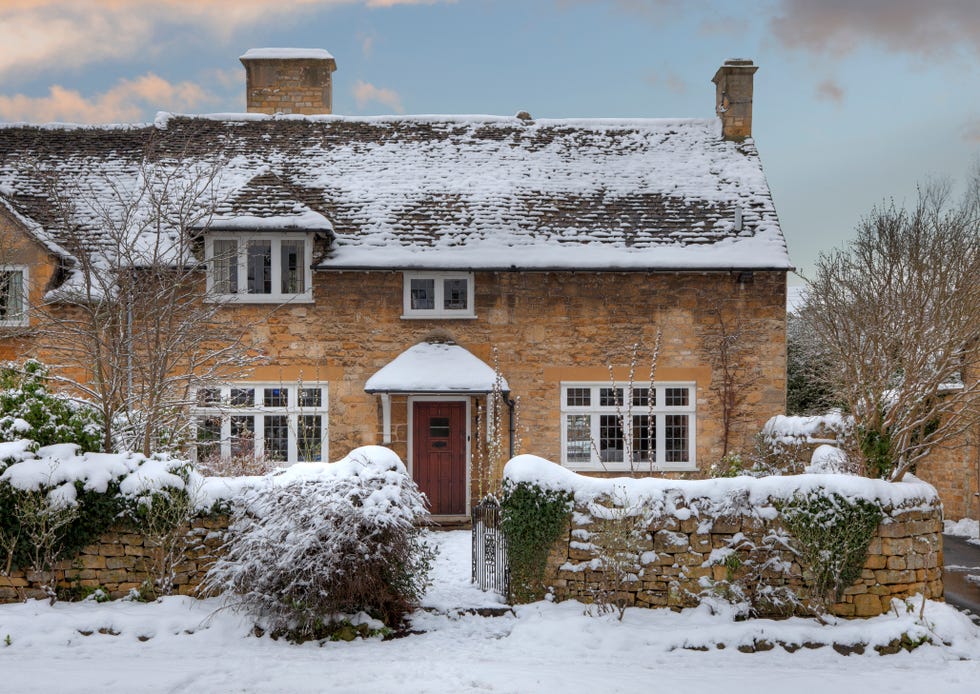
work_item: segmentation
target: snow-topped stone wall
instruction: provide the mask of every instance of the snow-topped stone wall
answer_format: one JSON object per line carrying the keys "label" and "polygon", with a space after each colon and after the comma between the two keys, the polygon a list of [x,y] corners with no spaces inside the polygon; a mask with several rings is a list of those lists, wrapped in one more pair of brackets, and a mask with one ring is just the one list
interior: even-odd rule
{"label": "snow-topped stone wall", "polygon": [[[761,478],[742,477],[692,481],[645,478],[599,479],[584,477],[536,456],[517,456],[504,469],[508,483],[531,483],[547,490],[568,492],[574,500],[569,525],[550,553],[543,582],[559,600],[574,598],[591,603],[612,589],[630,605],[679,608],[696,605],[707,597],[731,597],[736,583],[758,599],[752,602],[757,614],[785,614],[786,603],[777,604],[780,594],[808,595],[808,577],[778,508],[789,499],[814,493],[873,501],[882,509],[882,520],[871,540],[861,574],[829,609],[843,617],[871,617],[890,609],[892,599],[925,593],[930,599],[942,599],[942,508],[934,487],[916,480],[894,483],[845,475],[801,475]],[[625,537],[629,532],[609,532],[609,520],[626,519],[626,528],[639,530],[639,539]],[[625,567],[630,575],[623,581],[607,574]],[[624,550],[636,559],[623,562]]]}

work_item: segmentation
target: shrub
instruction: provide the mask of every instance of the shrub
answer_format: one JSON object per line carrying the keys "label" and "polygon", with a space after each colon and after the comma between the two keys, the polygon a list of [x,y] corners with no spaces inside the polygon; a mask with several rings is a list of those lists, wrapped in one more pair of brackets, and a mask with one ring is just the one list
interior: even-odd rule
{"label": "shrub", "polygon": [[48,388],[48,370],[40,361],[27,360],[20,366],[10,363],[0,365],[0,442],[28,439],[40,446],[62,443],[73,443],[78,445],[82,451],[100,451],[103,435],[103,427],[97,411],[92,407],[63,394],[51,392]]}
{"label": "shrub", "polygon": [[41,448],[35,452],[23,450],[0,463],[0,573],[8,573],[14,568],[32,569],[42,575],[45,588],[52,597],[58,577],[53,570],[56,561],[76,556],[81,548],[95,541],[115,524],[122,524],[152,535],[164,526],[155,519],[168,504],[178,504],[189,499],[187,488],[191,472],[187,463],[164,456],[147,458],[137,453],[76,455],[75,445]]}
{"label": "shrub", "polygon": [[396,455],[386,449],[371,446],[357,449],[341,462],[321,467],[321,476],[301,478],[288,471],[234,509],[223,556],[210,569],[202,586],[206,593],[215,594],[228,591],[237,595],[237,607],[257,616],[262,627],[295,640],[329,637],[334,623],[362,611],[393,626],[418,603],[427,585],[433,552],[422,539],[419,523],[427,517],[424,498]]}

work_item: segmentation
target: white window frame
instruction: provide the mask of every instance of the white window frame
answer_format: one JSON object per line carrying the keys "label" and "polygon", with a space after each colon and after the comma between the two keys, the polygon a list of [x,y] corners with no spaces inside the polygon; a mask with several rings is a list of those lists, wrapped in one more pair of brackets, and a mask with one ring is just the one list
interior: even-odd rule
{"label": "white window frame", "polygon": [[20,327],[27,326],[29,322],[28,305],[29,307],[29,273],[28,266],[24,265],[0,265],[0,272],[21,272],[21,291],[22,295],[21,300],[22,304],[20,314],[20,318],[16,320],[4,319],[0,319],[0,327]]}
{"label": "white window frame", "polygon": [[[624,404],[618,408],[618,414],[627,419],[623,424],[624,437],[631,437],[632,423],[631,415],[654,415],[656,431],[656,457],[652,464],[648,461],[632,462],[626,460],[601,462],[594,448],[590,448],[590,460],[569,462],[568,458],[567,415],[590,415],[590,429],[592,438],[598,446],[599,436],[599,422],[602,415],[617,414],[616,406],[599,406],[599,389],[614,387],[624,389],[624,403],[632,402],[630,383],[611,381],[560,382],[560,404],[561,459],[562,465],[572,470],[591,471],[696,471],[696,433],[697,429],[696,412],[697,386],[692,382],[655,382],[656,404],[652,409],[646,405],[628,406]],[[666,436],[665,415],[680,414],[688,416],[688,461],[664,463],[666,450]],[[590,388],[590,406],[567,406],[567,392],[569,388]],[[666,388],[685,388],[688,392],[688,406],[667,406],[665,396]],[[633,388],[649,388],[650,382],[633,382]]]}
{"label": "white window frame", "polygon": [[[312,255],[313,249],[312,234],[303,232],[260,233],[236,232],[234,233],[209,233],[205,239],[205,258],[207,265],[207,292],[210,300],[226,302],[251,303],[312,303]],[[273,291],[268,294],[248,293],[247,288],[247,249],[249,241],[271,241],[271,284]],[[215,267],[214,258],[214,241],[224,241],[231,240],[237,242],[238,292],[221,294],[216,292],[214,278]],[[295,241],[303,240],[305,260],[303,271],[305,291],[300,293],[284,293],[280,292],[282,275],[281,268],[281,245],[283,241]]]}
{"label": "white window frame", "polygon": [[[214,388],[220,392],[220,403],[216,405],[196,405],[190,409],[194,424],[195,458],[196,452],[198,418],[206,417],[221,417],[220,453],[223,459],[231,458],[232,453],[231,416],[249,416],[254,418],[254,452],[257,458],[263,457],[265,450],[264,424],[266,415],[280,415],[288,417],[288,452],[286,461],[270,461],[290,465],[299,462],[313,462],[298,460],[298,417],[304,415],[317,415],[321,417],[321,436],[320,462],[329,462],[328,384],[324,382],[281,383],[265,382],[238,382]],[[283,407],[264,407],[264,392],[266,388],[288,388],[287,406]],[[299,406],[299,388],[308,389],[316,388],[321,391],[319,407]],[[234,406],[231,401],[231,389],[254,389],[252,404]]]}
{"label": "white window frame", "polygon": [[[462,272],[403,272],[403,312],[402,319],[476,319],[474,302],[475,292],[474,273]],[[467,280],[467,309],[444,309],[444,280],[463,279]],[[411,305],[411,283],[413,279],[433,280],[435,296],[434,301],[435,309],[413,309]]]}

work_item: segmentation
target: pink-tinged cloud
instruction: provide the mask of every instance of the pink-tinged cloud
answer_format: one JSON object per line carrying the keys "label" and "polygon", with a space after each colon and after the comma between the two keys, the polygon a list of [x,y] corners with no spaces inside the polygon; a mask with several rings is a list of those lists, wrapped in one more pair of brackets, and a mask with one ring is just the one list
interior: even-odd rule
{"label": "pink-tinged cloud", "polygon": [[358,108],[362,109],[370,103],[375,102],[387,106],[398,113],[403,113],[404,111],[400,96],[393,90],[386,88],[380,88],[364,81],[358,80],[353,87],[353,92]]}
{"label": "pink-tinged cloud", "polygon": [[0,95],[0,119],[7,121],[101,123],[137,121],[147,109],[157,110],[192,111],[212,99],[200,85],[189,82],[172,83],[150,72],[133,80],[123,80],[106,92],[90,97],[83,96],[80,92],[53,85],[46,96],[36,97],[18,94],[12,96]]}
{"label": "pink-tinged cloud", "polygon": [[845,94],[844,89],[833,79],[828,78],[820,82],[816,87],[816,93],[819,98],[832,101],[838,104],[842,104]]}
{"label": "pink-tinged cloud", "polygon": [[151,50],[156,36],[174,27],[184,27],[187,33],[200,33],[228,41],[237,30],[272,20],[283,24],[311,12],[335,6],[360,4],[379,9],[399,5],[425,5],[456,0],[159,0],[137,3],[131,0],[0,0],[0,77],[10,77],[24,72],[35,73],[57,66],[81,66],[102,60],[127,57]]}
{"label": "pink-tinged cloud", "polygon": [[644,78],[647,83],[657,88],[664,88],[673,93],[678,94],[686,94],[688,86],[684,80],[676,73],[665,68],[649,72]]}
{"label": "pink-tinged cloud", "polygon": [[915,53],[928,56],[945,56],[961,48],[980,54],[980,2],[971,0],[781,0],[781,6],[770,24],[773,35],[786,46],[830,54],[849,52],[869,43],[875,43],[897,52]]}
{"label": "pink-tinged cloud", "polygon": [[962,129],[962,135],[964,140],[969,143],[975,145],[980,145],[980,118],[971,122],[967,122]]}

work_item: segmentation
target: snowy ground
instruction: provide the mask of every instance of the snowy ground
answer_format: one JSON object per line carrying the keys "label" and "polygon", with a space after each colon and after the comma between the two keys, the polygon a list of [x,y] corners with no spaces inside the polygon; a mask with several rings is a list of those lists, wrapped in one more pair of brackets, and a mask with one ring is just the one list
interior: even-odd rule
{"label": "snowy ground", "polygon": [[944,533],[950,535],[966,538],[969,543],[980,545],[980,521],[967,518],[957,521],[952,521],[948,520],[944,521]]}
{"label": "snowy ground", "polygon": [[[665,610],[630,609],[621,623],[612,616],[588,617],[579,603],[537,603],[500,617],[483,617],[457,609],[500,605],[498,600],[469,586],[469,532],[459,531],[434,535],[442,550],[426,607],[412,617],[412,627],[425,633],[385,642],[375,640],[296,646],[250,635],[250,622],[209,602],[172,597],[149,605],[131,602],[58,604],[53,607],[41,602],[0,606],[0,690],[14,692],[552,692],[571,693],[663,691],[785,692],[914,692],[975,693],[980,679],[980,630],[949,606],[929,602],[925,609],[926,626],[918,622],[918,610],[825,626],[806,620],[734,622],[728,615],[713,615],[704,607],[678,614]],[[793,644],[808,642],[869,644],[865,655],[841,655],[829,647],[788,652],[778,646],[768,652],[740,653],[736,646],[762,639]],[[891,640],[904,632],[929,635],[944,646],[924,646],[912,652],[879,657],[870,646]],[[704,652],[682,647],[708,647]]]}

